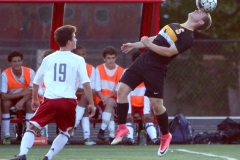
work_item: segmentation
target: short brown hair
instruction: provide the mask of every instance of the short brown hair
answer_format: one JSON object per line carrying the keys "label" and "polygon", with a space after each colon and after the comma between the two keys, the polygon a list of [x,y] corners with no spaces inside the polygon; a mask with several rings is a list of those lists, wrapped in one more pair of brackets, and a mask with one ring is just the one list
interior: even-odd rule
{"label": "short brown hair", "polygon": [[107,55],[115,55],[117,58],[117,51],[114,47],[110,46],[108,46],[103,50],[102,55],[104,59],[106,56]]}
{"label": "short brown hair", "polygon": [[212,22],[212,21],[210,13],[207,13],[207,17],[206,15],[202,20],[204,21],[204,24],[196,28],[196,30],[205,30],[209,28],[211,26]]}
{"label": "short brown hair", "polygon": [[54,34],[54,38],[56,42],[57,42],[60,47],[65,47],[67,43],[70,40],[71,41],[73,37],[72,38],[72,34],[76,32],[77,30],[75,26],[69,25],[65,25],[63,26],[62,26],[55,30]]}
{"label": "short brown hair", "polygon": [[11,62],[13,57],[20,57],[22,61],[23,59],[23,54],[20,52],[16,50],[11,51],[8,55],[8,62]]}

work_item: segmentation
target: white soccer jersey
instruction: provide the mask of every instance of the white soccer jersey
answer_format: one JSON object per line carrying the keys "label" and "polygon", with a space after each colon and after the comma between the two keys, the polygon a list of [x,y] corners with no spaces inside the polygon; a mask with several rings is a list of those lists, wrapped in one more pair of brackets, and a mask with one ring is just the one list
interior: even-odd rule
{"label": "white soccer jersey", "polygon": [[75,95],[77,88],[79,85],[79,81],[83,84],[87,82],[91,82],[87,74],[85,60],[81,57],[72,53],[73,52],[67,51],[57,51],[44,58],[42,63],[34,79],[33,84],[42,85],[43,81],[46,87],[46,89],[44,95],[44,97],[51,99],[62,98],[71,98],[76,99],[76,95]]}

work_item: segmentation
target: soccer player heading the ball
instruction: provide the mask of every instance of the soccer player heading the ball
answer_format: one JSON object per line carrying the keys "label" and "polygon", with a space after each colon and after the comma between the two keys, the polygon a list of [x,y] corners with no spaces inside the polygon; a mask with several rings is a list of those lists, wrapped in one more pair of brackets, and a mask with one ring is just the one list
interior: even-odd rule
{"label": "soccer player heading the ball", "polygon": [[118,124],[118,128],[116,132],[116,136],[111,144],[116,144],[122,141],[122,138],[130,132],[126,126],[126,120],[128,109],[128,102],[127,95],[133,90],[143,81],[146,87],[145,96],[149,97],[154,113],[156,116],[161,133],[161,141],[159,149],[157,153],[159,156],[163,156],[167,151],[172,138],[171,134],[169,133],[168,122],[168,115],[166,109],[163,105],[163,100],[164,80],[166,76],[167,70],[170,63],[177,55],[182,53],[191,47],[193,40],[193,36],[194,30],[204,30],[209,28],[212,22],[211,19],[210,14],[199,10],[193,12],[188,14],[188,18],[186,22],[181,24],[175,23],[167,25],[161,29],[158,35],[151,37],[143,36],[139,42],[122,44],[121,50],[125,53],[129,53],[128,52],[135,48],[147,48],[145,52],[141,54],[139,58],[127,69],[120,80],[120,84],[117,93],[117,106]]}

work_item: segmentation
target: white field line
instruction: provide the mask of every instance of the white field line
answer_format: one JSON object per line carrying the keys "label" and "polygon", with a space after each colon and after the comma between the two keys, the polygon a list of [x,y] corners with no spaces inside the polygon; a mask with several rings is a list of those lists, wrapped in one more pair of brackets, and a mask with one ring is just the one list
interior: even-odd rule
{"label": "white field line", "polygon": [[220,158],[228,160],[237,160],[237,159],[229,157],[224,156],[220,156],[209,153],[199,152],[192,151],[183,149],[176,149],[177,151],[184,152],[188,153],[201,155],[205,156],[212,157]]}
{"label": "white field line", "polygon": [[[197,119],[198,120],[214,120],[212,119],[219,120],[223,120],[227,118],[227,117],[232,119],[235,120],[240,120],[240,116],[187,116],[185,117],[189,120]],[[169,116],[170,121],[171,120],[174,119],[174,116]]]}

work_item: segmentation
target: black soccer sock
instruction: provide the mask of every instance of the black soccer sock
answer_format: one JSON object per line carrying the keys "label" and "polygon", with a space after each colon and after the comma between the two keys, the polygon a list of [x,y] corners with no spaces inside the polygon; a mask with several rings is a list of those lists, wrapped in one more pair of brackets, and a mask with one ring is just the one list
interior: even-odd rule
{"label": "black soccer sock", "polygon": [[161,133],[162,131],[162,135],[168,134],[169,132],[168,117],[168,115],[166,111],[164,113],[160,115],[156,115],[156,116],[158,123],[159,126],[160,128]]}
{"label": "black soccer sock", "polygon": [[126,124],[127,115],[129,106],[129,103],[117,103],[117,115],[118,125],[122,124]]}

